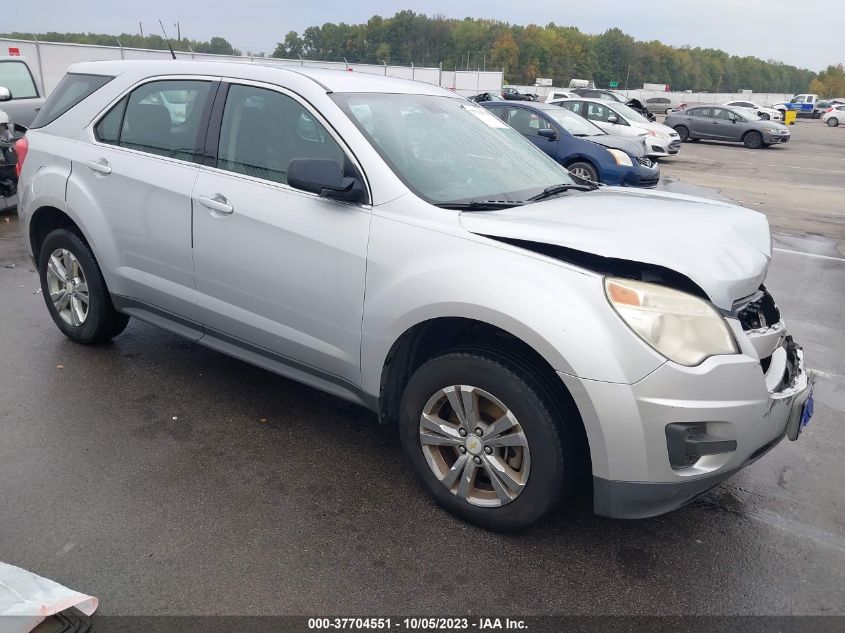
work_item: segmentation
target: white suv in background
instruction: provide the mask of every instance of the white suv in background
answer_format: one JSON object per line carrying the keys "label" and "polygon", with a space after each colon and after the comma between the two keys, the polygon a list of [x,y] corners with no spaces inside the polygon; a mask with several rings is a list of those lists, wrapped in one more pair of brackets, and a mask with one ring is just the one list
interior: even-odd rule
{"label": "white suv in background", "polygon": [[[677,508],[763,455],[786,436],[795,440],[812,411],[811,384],[801,349],[791,337],[764,284],[772,252],[766,216],[734,205],[661,192],[631,191],[579,181],[496,115],[452,92],[423,83],[315,68],[287,69],[256,64],[168,61],[89,62],[72,66],[17,146],[21,163],[20,220],[26,247],[36,264],[47,311],[62,334],[83,345],[106,341],[121,334],[132,316],[189,339],[373,410],[382,424],[397,427],[409,466],[438,504],[468,521],[496,530],[523,529],[566,501],[577,485],[591,488],[594,511],[610,517],[646,517]],[[381,477],[378,462],[357,462],[352,446],[346,459],[360,476]]]}
{"label": "white suv in background", "polygon": [[558,100],[551,102],[586,118],[609,134],[617,136],[644,138],[648,158],[655,158],[677,155],[681,148],[681,141],[677,132],[672,128],[657,122],[648,121],[644,116],[625,104],[605,100],[581,98],[576,96],[570,99]]}
{"label": "white suv in background", "polygon": [[836,104],[827,108],[822,116],[822,121],[831,127],[837,127],[845,118],[845,104]]}

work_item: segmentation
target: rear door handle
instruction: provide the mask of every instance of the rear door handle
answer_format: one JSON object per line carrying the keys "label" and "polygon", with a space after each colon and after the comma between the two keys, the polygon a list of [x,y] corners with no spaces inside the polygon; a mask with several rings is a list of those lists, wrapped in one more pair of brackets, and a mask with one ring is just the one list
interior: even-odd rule
{"label": "rear door handle", "polygon": [[93,171],[103,175],[107,175],[111,173],[112,169],[106,159],[101,158],[95,161],[87,161],[86,166]]}
{"label": "rear door handle", "polygon": [[228,215],[233,213],[233,207],[227,199],[221,194],[218,193],[211,196],[204,196],[202,195],[198,197],[198,202],[208,209],[219,214]]}

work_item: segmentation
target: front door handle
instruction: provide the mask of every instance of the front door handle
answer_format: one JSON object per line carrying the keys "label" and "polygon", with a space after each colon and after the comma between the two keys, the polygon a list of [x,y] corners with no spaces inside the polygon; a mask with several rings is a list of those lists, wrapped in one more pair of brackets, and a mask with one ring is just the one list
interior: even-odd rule
{"label": "front door handle", "polygon": [[111,173],[112,169],[106,159],[101,158],[95,161],[87,161],[86,166],[93,171],[100,174],[107,175]]}
{"label": "front door handle", "polygon": [[233,207],[227,199],[221,194],[218,193],[211,196],[199,196],[198,199],[199,203],[211,211],[218,213],[216,214],[228,215],[233,213]]}

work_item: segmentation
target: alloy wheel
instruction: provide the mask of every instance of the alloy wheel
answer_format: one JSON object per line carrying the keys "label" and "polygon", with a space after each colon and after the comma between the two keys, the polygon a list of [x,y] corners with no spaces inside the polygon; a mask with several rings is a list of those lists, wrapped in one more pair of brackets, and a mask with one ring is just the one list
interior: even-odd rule
{"label": "alloy wheel", "polygon": [[476,506],[497,507],[512,502],[524,490],[530,472],[530,452],[526,435],[514,414],[497,398],[483,389],[466,385],[454,385],[439,390],[429,398],[420,417],[419,439],[426,462],[441,484],[455,495]]}
{"label": "alloy wheel", "polygon": [[89,294],[87,280],[79,261],[73,253],[66,249],[58,249],[53,251],[49,258],[46,273],[49,295],[57,313],[64,322],[74,327],[83,325],[88,315],[89,307]]}

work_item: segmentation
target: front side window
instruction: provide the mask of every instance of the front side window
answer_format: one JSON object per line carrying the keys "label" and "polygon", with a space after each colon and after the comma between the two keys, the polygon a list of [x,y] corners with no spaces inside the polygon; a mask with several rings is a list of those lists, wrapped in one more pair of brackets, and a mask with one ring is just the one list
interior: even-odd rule
{"label": "front side window", "polygon": [[217,164],[218,168],[275,182],[286,183],[288,166],[292,159],[320,158],[334,160],[347,168],[343,150],[318,120],[298,102],[291,97],[269,89],[242,85],[232,85],[229,89],[224,110],[218,147]]}
{"label": "front side window", "polygon": [[571,135],[581,137],[589,136],[606,135],[604,131],[593,123],[578,115],[569,111],[561,109],[551,109],[544,111],[551,119]]}
{"label": "front side window", "polygon": [[38,97],[38,93],[32,76],[28,68],[24,62],[18,61],[4,61],[0,63],[0,86],[5,87],[10,91],[13,99],[21,99]]}
{"label": "front side window", "polygon": [[[452,204],[476,200],[524,200],[555,184],[573,182],[567,172],[532,143],[485,108],[468,101],[451,97],[407,94],[364,93],[358,94],[336,93],[331,96],[396,174],[420,197],[436,204]],[[529,117],[529,130],[540,129],[540,117],[535,117],[533,126]]]}
{"label": "front side window", "polygon": [[551,124],[541,116],[531,110],[520,108],[510,108],[507,116],[505,120],[508,124],[522,134],[529,137],[538,136],[539,129],[548,129],[552,128]]}
{"label": "front side window", "polygon": [[99,141],[153,154],[190,161],[193,157],[199,142],[200,126],[211,83],[201,80],[162,80],[147,83],[135,89],[108,112],[95,127],[95,133]]}
{"label": "front side window", "polygon": [[596,103],[586,103],[586,116],[591,121],[606,122],[610,113],[609,109],[603,105]]}

